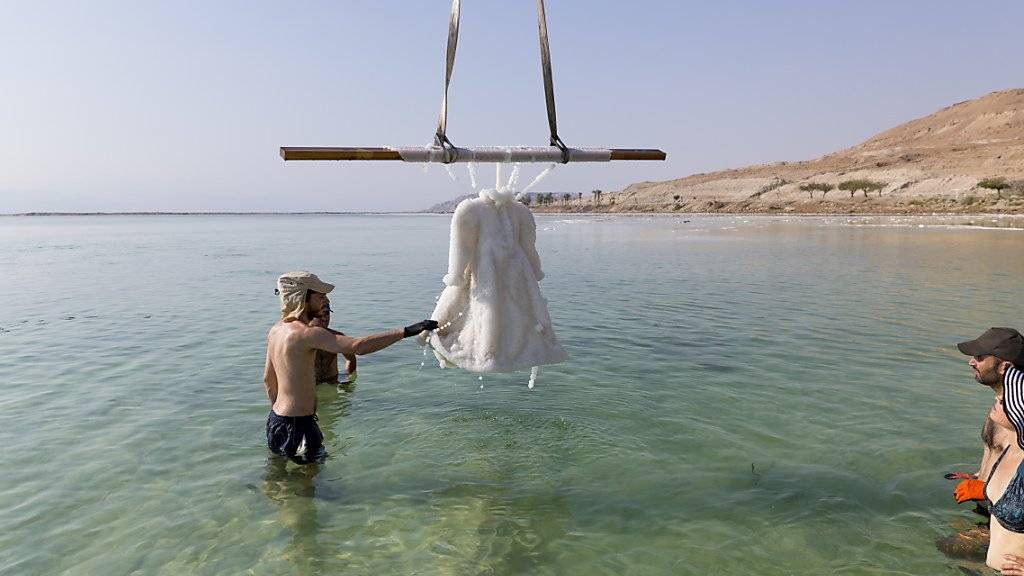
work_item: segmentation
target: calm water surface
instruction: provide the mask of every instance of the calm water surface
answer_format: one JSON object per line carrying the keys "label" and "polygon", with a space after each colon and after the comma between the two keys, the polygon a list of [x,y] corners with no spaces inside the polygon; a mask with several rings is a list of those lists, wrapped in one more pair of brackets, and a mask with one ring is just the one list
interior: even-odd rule
{"label": "calm water surface", "polygon": [[975,384],[953,344],[993,325],[1024,326],[1024,231],[937,226],[912,219],[705,217],[539,218],[539,246],[547,276],[542,285],[570,361],[542,369],[537,389],[526,390],[527,373],[484,376],[437,368],[411,339],[361,361],[356,388],[319,387],[320,421],[331,456],[318,476],[269,463],[263,430],[268,405],[261,381],[266,330],[277,316],[274,278],[288,269],[309,268],[339,286],[332,296],[336,327],[354,334],[398,327],[429,315],[446,267],[449,218],[442,216],[127,216],[0,218],[0,275],[8,289],[0,316],[0,445],[3,451],[0,496],[0,574],[961,574],[960,565],[936,552],[934,540],[974,521],[966,505],[958,509],[943,471],[976,469],[980,453],[978,433],[992,394]]}

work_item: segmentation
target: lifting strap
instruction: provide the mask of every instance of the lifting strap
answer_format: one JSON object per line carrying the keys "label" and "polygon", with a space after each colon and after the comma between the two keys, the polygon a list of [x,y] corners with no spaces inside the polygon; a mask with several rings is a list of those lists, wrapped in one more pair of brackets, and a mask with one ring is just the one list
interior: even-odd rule
{"label": "lifting strap", "polygon": [[[453,0],[449,24],[449,31],[446,54],[446,64],[445,85],[438,125],[434,138],[434,145],[444,148],[443,164],[457,161],[458,150],[446,135],[446,130],[448,107],[447,98],[455,59],[458,37],[460,17],[460,0]],[[570,151],[558,136],[547,26],[543,0],[537,0],[539,42],[548,121],[550,134],[549,144],[558,148],[561,152],[562,163],[569,163]]]}
{"label": "lifting strap", "polygon": [[460,15],[460,0],[453,0],[452,9],[450,17],[446,57],[446,64],[445,87],[438,124],[434,139],[434,145],[444,148],[444,164],[455,162],[457,155],[457,149],[446,136],[446,127],[448,107],[447,103],[448,91],[452,75],[458,38]]}
{"label": "lifting strap", "polygon": [[544,0],[537,0],[538,24],[542,69],[550,137],[549,144],[557,147],[562,151],[562,164],[569,162],[569,151],[558,135],[553,86],[548,35],[544,5]]}

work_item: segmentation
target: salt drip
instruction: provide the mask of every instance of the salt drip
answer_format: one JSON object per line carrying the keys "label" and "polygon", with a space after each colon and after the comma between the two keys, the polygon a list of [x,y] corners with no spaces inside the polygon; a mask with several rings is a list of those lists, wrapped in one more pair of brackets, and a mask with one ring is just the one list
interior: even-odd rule
{"label": "salt drip", "polygon": [[463,312],[459,312],[456,317],[442,325],[437,328],[438,331],[443,331],[447,330],[456,319],[463,316]]}
{"label": "salt drip", "polygon": [[514,190],[516,184],[519,176],[520,170],[520,163],[516,163],[513,165],[513,169],[505,186],[506,189],[510,190]]}
{"label": "salt drip", "polygon": [[458,178],[453,169],[451,164],[443,164],[446,171],[453,182],[458,182]]}
{"label": "salt drip", "polygon": [[553,163],[548,166],[533,179],[524,189],[520,191],[517,197],[522,195],[529,191],[533,187],[546,177],[550,172],[554,170],[557,165]]}

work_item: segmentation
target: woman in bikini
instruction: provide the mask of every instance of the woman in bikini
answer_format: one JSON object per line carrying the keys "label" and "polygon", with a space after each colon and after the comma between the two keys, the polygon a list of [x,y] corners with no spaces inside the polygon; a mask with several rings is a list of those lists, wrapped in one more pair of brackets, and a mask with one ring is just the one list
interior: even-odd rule
{"label": "woman in bikini", "polygon": [[999,571],[1004,575],[1024,576],[1024,373],[1008,363],[1003,378],[1003,389],[997,392],[995,402],[990,411],[990,417],[997,425],[1014,433],[1014,438],[999,456],[988,475],[985,487],[985,498],[992,518],[990,543],[986,559],[987,565]]}

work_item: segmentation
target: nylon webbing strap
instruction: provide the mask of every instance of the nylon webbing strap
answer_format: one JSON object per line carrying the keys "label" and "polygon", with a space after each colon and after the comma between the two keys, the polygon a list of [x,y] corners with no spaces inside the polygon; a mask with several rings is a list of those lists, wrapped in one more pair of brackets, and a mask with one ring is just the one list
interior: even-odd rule
{"label": "nylon webbing strap", "polygon": [[543,0],[537,0],[538,22],[539,37],[546,105],[550,134],[550,145],[558,147],[562,153],[562,163],[569,163],[569,151],[558,135],[552,75],[546,18]]}
{"label": "nylon webbing strap", "polygon": [[450,17],[446,57],[446,64],[445,87],[438,124],[434,139],[434,144],[445,149],[444,163],[454,162],[457,155],[456,148],[446,136],[446,127],[448,107],[447,100],[449,87],[453,70],[458,38],[460,14],[460,0],[453,0],[452,9]]}
{"label": "nylon webbing strap", "polygon": [[[434,144],[444,149],[444,163],[456,162],[457,149],[446,135],[446,129],[448,106],[447,100],[454,64],[458,39],[460,15],[460,0],[453,0],[449,24],[449,31],[446,55],[446,66],[445,85],[438,125],[434,139]],[[558,148],[561,152],[562,163],[568,163],[570,158],[569,150],[558,135],[547,26],[543,0],[537,0],[538,22],[539,37],[544,88],[550,135],[549,144]]]}

